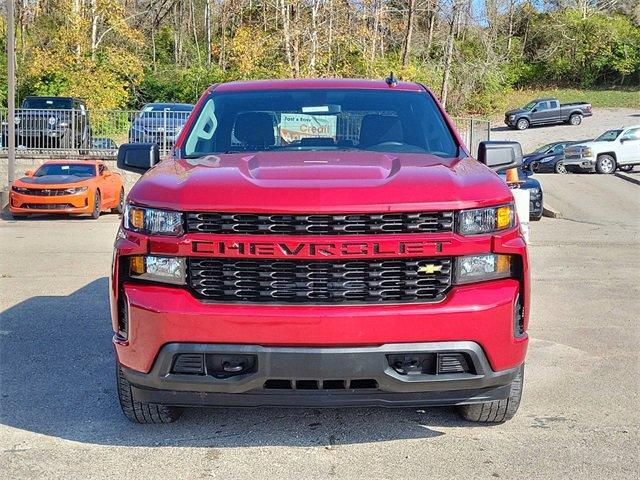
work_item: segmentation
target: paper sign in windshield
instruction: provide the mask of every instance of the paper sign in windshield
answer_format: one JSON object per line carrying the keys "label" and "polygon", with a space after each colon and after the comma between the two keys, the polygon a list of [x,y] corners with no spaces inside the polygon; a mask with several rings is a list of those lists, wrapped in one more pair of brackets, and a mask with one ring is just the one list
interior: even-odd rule
{"label": "paper sign in windshield", "polygon": [[337,116],[321,115],[295,114],[281,114],[280,135],[283,143],[291,143],[299,140],[303,138],[329,138],[336,139]]}

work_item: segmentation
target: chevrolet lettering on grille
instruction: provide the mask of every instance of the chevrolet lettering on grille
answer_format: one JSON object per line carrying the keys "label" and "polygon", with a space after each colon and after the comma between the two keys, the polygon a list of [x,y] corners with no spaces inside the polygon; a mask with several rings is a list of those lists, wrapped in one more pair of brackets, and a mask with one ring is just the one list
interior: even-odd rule
{"label": "chevrolet lettering on grille", "polygon": [[417,241],[400,241],[396,240],[382,241],[326,242],[317,242],[261,241],[257,242],[249,241],[231,241],[227,240],[213,241],[193,240],[191,244],[192,253],[198,255],[229,257],[296,257],[303,258],[350,257],[354,258],[371,257],[397,257],[424,256],[441,254],[443,250],[443,245],[449,242]]}

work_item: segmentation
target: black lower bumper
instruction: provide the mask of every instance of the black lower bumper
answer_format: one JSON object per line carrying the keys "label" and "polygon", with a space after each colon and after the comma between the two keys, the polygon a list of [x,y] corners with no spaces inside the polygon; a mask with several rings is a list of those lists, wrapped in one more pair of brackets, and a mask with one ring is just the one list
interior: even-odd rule
{"label": "black lower bumper", "polygon": [[[169,344],[162,349],[152,370],[147,374],[123,368],[124,375],[131,384],[134,400],[176,406],[306,406],[310,407],[455,405],[485,402],[507,398],[511,383],[517,374],[519,367],[497,372],[492,370],[480,346],[473,342],[432,342],[412,344],[390,344],[374,347],[340,348],[275,348],[250,345],[184,344]],[[182,354],[223,355],[250,355],[256,362],[244,373],[235,374],[226,378],[217,378],[206,370],[199,374],[174,373],[176,359]],[[450,353],[461,354],[466,360],[466,371],[457,373],[440,373],[436,370],[401,373],[390,363],[390,356],[445,355]]]}

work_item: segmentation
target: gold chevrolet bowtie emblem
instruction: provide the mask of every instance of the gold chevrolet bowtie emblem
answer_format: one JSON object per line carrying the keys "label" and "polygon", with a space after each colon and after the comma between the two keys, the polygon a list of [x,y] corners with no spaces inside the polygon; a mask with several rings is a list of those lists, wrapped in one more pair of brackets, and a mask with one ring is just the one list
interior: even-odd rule
{"label": "gold chevrolet bowtie emblem", "polygon": [[420,266],[418,269],[418,273],[422,273],[431,274],[442,271],[442,267],[441,265],[429,264],[425,264],[427,265]]}

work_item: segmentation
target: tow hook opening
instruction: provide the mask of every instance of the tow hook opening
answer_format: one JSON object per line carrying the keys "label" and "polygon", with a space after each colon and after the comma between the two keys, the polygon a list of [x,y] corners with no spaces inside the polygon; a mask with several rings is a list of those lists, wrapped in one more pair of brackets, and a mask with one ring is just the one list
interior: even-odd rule
{"label": "tow hook opening", "polygon": [[257,364],[257,359],[255,355],[237,355],[215,354],[206,354],[207,373],[217,378],[226,378],[256,372]]}
{"label": "tow hook opening", "polygon": [[471,361],[467,359],[466,354],[459,352],[445,352],[443,353],[433,353],[393,354],[387,356],[389,366],[402,375],[430,375],[460,373],[472,373]]}

